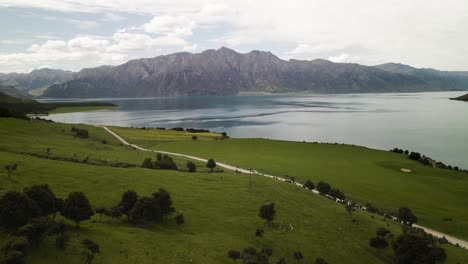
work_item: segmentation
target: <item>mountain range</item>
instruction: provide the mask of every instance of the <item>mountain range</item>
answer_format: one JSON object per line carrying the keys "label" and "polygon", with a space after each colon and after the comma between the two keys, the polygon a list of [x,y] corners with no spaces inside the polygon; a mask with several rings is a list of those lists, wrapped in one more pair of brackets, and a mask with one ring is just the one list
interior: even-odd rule
{"label": "mountain range", "polygon": [[419,69],[403,64],[390,63],[374,66],[365,66],[353,63],[337,63],[320,59],[308,61],[304,60],[282,60],[270,52],[252,51],[248,53],[242,53],[223,47],[217,50],[208,50],[195,54],[184,52],[150,58],[132,60],[117,66],[105,66],[85,69],[74,73],[65,71],[46,69],[37,70],[27,74],[9,74],[7,79],[4,74],[0,76],[0,85],[13,85],[21,90],[29,91],[42,88],[42,97],[63,98],[79,97],[84,98],[115,97],[181,96],[200,95],[234,95],[245,92],[252,93],[322,93],[411,92],[461,90],[468,90],[468,72],[453,72],[430,69]]}

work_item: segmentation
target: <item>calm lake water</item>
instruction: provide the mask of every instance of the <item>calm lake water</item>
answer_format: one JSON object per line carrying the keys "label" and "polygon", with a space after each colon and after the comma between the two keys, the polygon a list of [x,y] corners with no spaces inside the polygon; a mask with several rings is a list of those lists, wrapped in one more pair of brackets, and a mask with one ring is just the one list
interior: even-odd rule
{"label": "calm lake water", "polygon": [[101,101],[105,100],[119,105],[121,109],[115,110],[49,115],[49,119],[60,122],[73,123],[99,124],[141,127],[167,127],[203,128],[221,132],[226,131],[231,137],[255,137],[299,141],[335,142],[361,145],[385,150],[395,147],[417,151],[444,162],[464,168],[468,168],[468,103],[448,100],[448,98],[464,94],[464,92],[438,92],[434,93],[352,94],[328,95],[273,96],[196,97],[187,97],[124,99],[95,99]]}

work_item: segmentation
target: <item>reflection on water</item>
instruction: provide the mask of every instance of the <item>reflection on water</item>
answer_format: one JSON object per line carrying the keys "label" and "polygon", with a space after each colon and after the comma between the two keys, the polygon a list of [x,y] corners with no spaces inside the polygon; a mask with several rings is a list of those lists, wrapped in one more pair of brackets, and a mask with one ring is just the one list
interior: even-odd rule
{"label": "reflection on water", "polygon": [[337,142],[363,145],[375,148],[386,149],[397,147],[421,152],[440,160],[468,169],[468,103],[447,100],[464,92],[443,92],[437,93],[375,94],[308,95],[292,96],[245,96],[223,97],[182,97],[131,99],[95,99],[101,101],[106,100],[119,105],[121,109],[115,110],[50,115],[50,119],[61,122],[74,123],[100,124],[141,127],[188,127],[209,129],[215,131],[225,131],[233,137],[257,137],[301,141]]}

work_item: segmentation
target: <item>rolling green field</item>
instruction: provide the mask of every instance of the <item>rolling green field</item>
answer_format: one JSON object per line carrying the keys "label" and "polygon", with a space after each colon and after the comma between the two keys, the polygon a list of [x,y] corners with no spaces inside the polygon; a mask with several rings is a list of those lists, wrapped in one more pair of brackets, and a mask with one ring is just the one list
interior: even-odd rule
{"label": "rolling green field", "polygon": [[[79,241],[90,238],[100,244],[102,253],[97,256],[96,263],[224,263],[229,261],[225,255],[228,250],[254,246],[258,248],[271,247],[274,253],[272,261],[284,255],[291,263],[293,250],[302,250],[308,263],[320,256],[325,258],[331,263],[390,263],[391,250],[387,249],[380,255],[366,243],[378,227],[388,227],[395,235],[401,231],[396,223],[362,212],[354,212],[355,223],[350,223],[343,206],[288,184],[256,176],[250,188],[248,175],[229,173],[212,174],[202,173],[191,174],[180,172],[112,168],[41,159],[22,155],[0,152],[0,161],[19,164],[19,170],[13,175],[14,181],[10,189],[19,190],[33,184],[48,183],[58,196],[64,197],[71,191],[84,191],[94,206],[111,206],[117,204],[121,194],[128,189],[136,190],[140,195],[149,195],[159,188],[165,188],[171,192],[177,210],[185,214],[186,223],[178,227],[172,219],[166,219],[164,223],[141,227],[132,226],[124,220],[112,220],[104,218],[102,223],[96,215],[93,221],[85,221],[79,231],[71,231],[71,245],[64,252],[55,248],[53,236],[47,238],[39,247],[31,249],[27,256],[27,263],[83,263]],[[276,202],[278,212],[274,227],[268,229],[257,215],[259,206],[271,202]],[[446,245],[448,257],[447,263],[468,262],[468,256],[464,250]],[[264,238],[255,238],[255,231],[258,227],[265,230]],[[279,228],[280,223],[293,225],[294,231]],[[3,176],[0,183],[3,187],[9,185]]]}
{"label": "rolling green field", "polygon": [[[105,159],[140,164],[144,158],[151,155],[122,145],[102,128],[90,126],[78,126],[89,130],[90,137],[86,139],[76,138],[70,130],[75,125],[8,119],[0,119],[0,166],[17,163],[19,169],[14,172],[12,182],[7,181],[6,172],[0,170],[0,186],[3,190],[20,190],[31,185],[47,183],[58,196],[63,198],[72,191],[84,191],[94,207],[103,206],[110,207],[116,205],[124,191],[131,189],[144,196],[163,188],[171,192],[176,210],[184,214],[186,223],[180,226],[175,224],[172,216],[162,223],[140,226],[131,225],[123,218],[116,220],[94,216],[92,220],[83,222],[80,230],[71,230],[71,245],[64,251],[55,248],[54,236],[47,237],[39,246],[30,248],[27,254],[26,263],[83,263],[81,240],[89,238],[101,245],[101,252],[92,263],[228,263],[227,250],[234,249],[240,250],[249,246],[260,248],[268,247],[273,249],[272,264],[281,256],[286,257],[288,263],[295,262],[292,257],[293,251],[300,250],[305,257],[302,263],[312,263],[318,257],[322,257],[331,263],[391,263],[393,254],[390,247],[379,253],[368,245],[368,239],[374,235],[377,228],[386,227],[397,236],[401,231],[401,225],[378,216],[361,211],[353,213],[354,222],[350,222],[343,206],[290,184],[258,176],[254,177],[251,185],[248,175],[229,172],[209,174],[203,164],[197,164],[199,172],[193,173],[135,168],[117,168],[54,160],[35,157],[30,154],[44,154],[49,147],[53,156],[70,156],[76,153],[79,158],[90,156],[90,160],[100,160]],[[160,146],[200,146],[239,144],[243,140],[212,140],[210,135],[197,135],[199,140],[191,141],[192,134],[164,135],[153,141],[150,135],[162,131],[156,130],[120,129],[134,135],[140,135],[139,143]],[[266,227],[263,220],[258,217],[258,207],[274,201],[277,208],[277,216],[272,227]],[[447,263],[468,263],[468,252],[446,244]],[[401,164],[418,165],[390,153],[374,151],[401,160]],[[263,238],[256,238],[255,230],[260,228],[266,230]],[[255,144],[248,156],[256,160]],[[336,146],[318,145],[332,152]],[[262,140],[245,141],[245,145],[251,145]],[[0,232],[0,244],[7,237]],[[213,150],[213,157],[218,160],[217,152]],[[272,169],[278,169],[277,164],[271,163]],[[292,231],[280,226],[293,226]],[[184,164],[185,160],[179,159],[177,164]],[[228,153],[235,148],[226,148]],[[331,165],[330,170],[339,169]],[[362,148],[355,148],[362,151],[369,151]]]}
{"label": "rolling green field", "polygon": [[[389,212],[394,212],[401,206],[409,206],[419,218],[419,223],[423,225],[455,236],[467,240],[468,237],[468,173],[426,167],[399,154],[354,146],[327,144],[319,144],[259,139],[239,139],[200,141],[178,140],[160,140],[156,131],[147,131],[145,136],[136,137],[126,129],[114,129],[118,134],[132,143],[152,149],[163,150],[193,155],[205,158],[214,158],[218,161],[248,169],[254,169],[261,172],[278,176],[293,176],[302,183],[309,179],[316,183],[323,180],[344,191],[348,198],[364,203],[368,202],[377,207]],[[402,173],[401,168],[411,169],[411,173]]]}
{"label": "rolling green field", "polygon": [[118,109],[118,106],[78,106],[76,107],[59,107],[49,112],[51,114],[71,113],[78,112],[84,112],[102,110],[111,110]]}
{"label": "rolling green field", "polygon": [[[14,119],[0,119],[0,137],[1,139],[0,150],[16,153],[21,153],[26,152],[32,154],[47,155],[47,149],[50,149],[51,156],[71,158],[75,157],[76,160],[81,161],[87,158],[91,161],[120,162],[126,162],[140,166],[145,158],[150,157],[155,161],[155,154],[139,151],[123,145],[116,139],[103,129],[99,127],[73,124],[48,123],[34,120],[29,121]],[[72,127],[84,128],[89,131],[89,138],[85,140],[74,137],[74,133],[71,130]],[[179,157],[173,157],[180,170],[185,170],[187,160]],[[203,164],[193,161],[198,166],[197,170],[208,171]]]}

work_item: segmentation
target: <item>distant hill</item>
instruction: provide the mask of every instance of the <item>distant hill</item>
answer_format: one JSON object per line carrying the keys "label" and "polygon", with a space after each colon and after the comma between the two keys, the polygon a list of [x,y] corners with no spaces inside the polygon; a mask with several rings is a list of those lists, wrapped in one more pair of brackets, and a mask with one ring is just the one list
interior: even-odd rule
{"label": "distant hill", "polygon": [[468,94],[466,94],[464,95],[459,97],[453,98],[450,99],[452,100],[467,101],[468,103]]}
{"label": "distant hill", "polygon": [[72,107],[95,106],[116,106],[112,103],[98,102],[68,103],[41,103],[31,99],[19,98],[10,95],[0,91],[0,117],[10,117],[25,118],[26,114],[47,114],[52,110],[61,107]]}
{"label": "distant hill", "polygon": [[412,67],[407,65],[395,63],[389,63],[375,66],[377,68],[390,72],[402,74],[412,76],[417,78],[423,81],[428,84],[428,86],[436,90],[467,90],[468,84],[468,71],[441,71],[433,69],[420,69]]}
{"label": "distant hill", "polygon": [[43,97],[133,97],[162,96],[205,95],[234,95],[240,92],[293,92],[338,93],[387,92],[404,92],[436,90],[423,81],[413,76],[385,71],[374,67],[345,63],[335,63],[324,60],[303,61],[297,60],[286,61],[281,59],[269,52],[255,51],[247,53],[240,53],[224,47],[217,50],[209,50],[196,54],[183,52],[153,58],[133,60],[121,65],[113,67],[101,67],[82,70],[74,76],[73,80],[52,86],[44,92]]}
{"label": "distant hill", "polygon": [[6,74],[0,73],[0,86],[11,86],[15,87],[19,90],[23,91],[28,92],[32,90],[47,87],[53,84],[58,83],[65,82],[71,80],[73,76],[73,72],[53,69],[44,68],[35,70],[29,73],[12,73]]}
{"label": "distant hill", "polygon": [[160,96],[219,95],[235,95],[242,92],[259,93],[355,93],[407,92],[468,90],[468,72],[452,72],[429,69],[418,69],[407,65],[391,63],[374,66],[367,66],[351,63],[336,63],[319,59],[310,61],[302,60],[282,60],[270,52],[254,51],[242,54],[224,47],[217,50],[208,50],[195,54],[184,52],[150,58],[137,59],[117,66],[106,66],[84,69],[76,73],[47,69],[36,70],[28,74],[9,74],[8,78],[0,74],[0,85],[7,84],[29,92],[37,96],[56,98],[137,97]]}
{"label": "distant hill", "polygon": [[19,90],[12,86],[0,86],[0,92],[2,92],[6,94],[14,97],[28,99],[32,99],[33,97],[33,96],[29,94]]}

